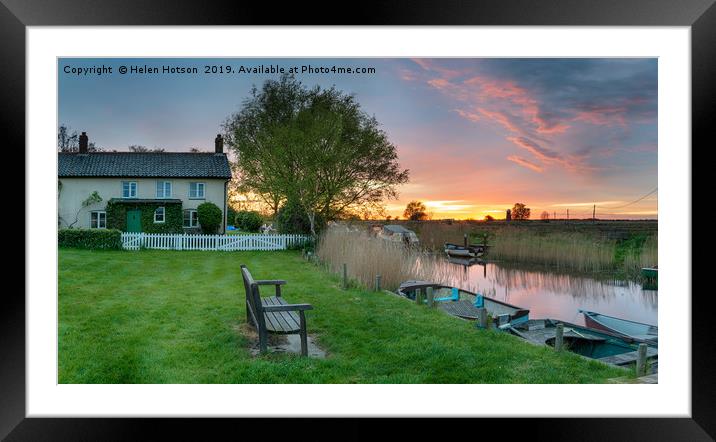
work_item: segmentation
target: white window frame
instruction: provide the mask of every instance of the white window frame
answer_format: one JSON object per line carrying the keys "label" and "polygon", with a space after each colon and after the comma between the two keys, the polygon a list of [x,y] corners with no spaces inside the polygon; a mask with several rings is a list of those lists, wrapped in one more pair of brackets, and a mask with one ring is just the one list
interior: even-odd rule
{"label": "white window frame", "polygon": [[[205,183],[203,182],[190,182],[189,185],[189,199],[205,199]],[[192,185],[196,185],[196,195],[192,195]],[[199,192],[199,189],[201,189],[201,192]]]}
{"label": "white window frame", "polygon": [[[198,219],[198,213],[196,209],[185,209],[183,215],[185,215],[188,211],[189,215],[189,226],[185,225],[184,222],[186,220],[184,216],[183,220],[183,227],[186,228],[194,228],[199,226]],[[192,218],[192,213],[194,214],[193,219]],[[193,225],[192,223],[193,220]]]}
{"label": "white window frame", "polygon": [[[106,211],[102,210],[99,210],[95,211],[90,211],[89,214],[90,217],[89,226],[90,229],[106,229],[106,221],[107,223],[106,215]],[[94,214],[97,214],[97,226],[93,228],[93,218]],[[100,220],[101,222],[102,218],[100,215],[104,215],[104,225],[102,226]]]}
{"label": "white window frame", "polygon": [[[137,198],[137,190],[138,186],[136,181],[122,181],[122,198],[127,199]],[[125,197],[125,184],[128,185],[129,195]]]}
{"label": "white window frame", "polygon": [[[156,198],[161,198],[165,199],[167,198],[171,198],[172,194],[172,182],[170,181],[157,181],[156,184]],[[161,183],[162,192],[160,195],[159,190],[160,184]],[[167,191],[168,188],[168,193]]]}
{"label": "white window frame", "polygon": [[[165,223],[166,219],[166,211],[164,206],[160,206],[155,209],[154,214],[154,223],[157,224],[161,224]],[[157,220],[157,214],[159,210],[160,209],[161,209],[162,215],[162,220],[160,221]]]}

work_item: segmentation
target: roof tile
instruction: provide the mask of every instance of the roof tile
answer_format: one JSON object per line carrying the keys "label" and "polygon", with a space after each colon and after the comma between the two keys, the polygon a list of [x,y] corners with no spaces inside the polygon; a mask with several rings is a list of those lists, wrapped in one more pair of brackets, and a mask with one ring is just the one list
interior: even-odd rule
{"label": "roof tile", "polygon": [[186,178],[231,178],[231,172],[226,154],[175,152],[149,153],[117,152],[92,152],[87,154],[69,153],[60,152],[58,156],[58,177],[163,177]]}

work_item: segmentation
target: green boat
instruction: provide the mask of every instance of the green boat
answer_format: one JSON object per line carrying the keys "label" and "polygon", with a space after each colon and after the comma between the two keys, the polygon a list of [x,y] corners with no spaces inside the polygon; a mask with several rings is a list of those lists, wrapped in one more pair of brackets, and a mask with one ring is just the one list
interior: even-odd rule
{"label": "green boat", "polygon": [[[604,330],[599,330],[592,328],[553,319],[537,319],[528,321],[508,327],[506,331],[539,345],[554,346],[556,338],[556,327],[558,323],[563,324],[563,344],[567,350],[592,359],[596,359],[614,365],[623,366],[636,362],[638,346],[642,342],[629,337]],[[654,361],[658,359],[658,347],[653,343],[647,342],[647,359]]]}
{"label": "green boat", "polygon": [[643,277],[647,279],[656,281],[658,278],[658,270],[657,266],[652,266],[654,267],[646,267],[641,269],[642,275]]}

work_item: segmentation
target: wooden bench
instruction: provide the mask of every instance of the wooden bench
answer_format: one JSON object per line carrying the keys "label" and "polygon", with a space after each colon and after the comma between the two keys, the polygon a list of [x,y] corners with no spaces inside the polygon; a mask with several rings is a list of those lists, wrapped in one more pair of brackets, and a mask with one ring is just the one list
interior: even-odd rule
{"label": "wooden bench", "polygon": [[[301,344],[301,353],[304,357],[308,355],[305,311],[314,308],[309,304],[288,304],[281,295],[281,286],[287,283],[283,280],[254,280],[246,265],[241,265],[242,276],[245,288],[246,299],[247,321],[253,325],[258,330],[260,351],[265,353],[267,349],[267,333],[282,334],[300,334]],[[271,285],[275,287],[274,296],[261,298],[259,287],[263,285]]]}

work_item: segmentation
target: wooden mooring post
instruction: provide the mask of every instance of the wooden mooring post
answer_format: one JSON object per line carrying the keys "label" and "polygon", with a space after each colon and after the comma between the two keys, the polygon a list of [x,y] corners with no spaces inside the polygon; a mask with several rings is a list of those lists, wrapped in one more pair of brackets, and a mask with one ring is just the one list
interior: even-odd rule
{"label": "wooden mooring post", "polygon": [[427,287],[426,290],[427,300],[427,304],[430,308],[434,307],[434,300],[433,287]]}
{"label": "wooden mooring post", "polygon": [[343,289],[347,289],[348,285],[347,268],[347,264],[345,263],[343,263],[342,268],[342,272],[343,276],[342,281],[342,287]]}
{"label": "wooden mooring post", "polygon": [[478,327],[485,329],[487,329],[489,324],[488,323],[488,317],[487,310],[483,307],[479,308],[478,309]]}
{"label": "wooden mooring post", "polygon": [[380,274],[377,274],[375,278],[375,291],[381,291],[381,278],[382,278]]}
{"label": "wooden mooring post", "polygon": [[556,325],[555,345],[554,343],[555,352],[556,351],[561,351],[563,346],[563,340],[564,324],[560,323]]}
{"label": "wooden mooring post", "polygon": [[638,347],[636,365],[636,373],[637,377],[646,375],[646,366],[647,348],[647,344],[641,343]]}
{"label": "wooden mooring post", "polygon": [[415,302],[419,305],[421,305],[423,300],[423,298],[422,289],[418,288],[415,292]]}

